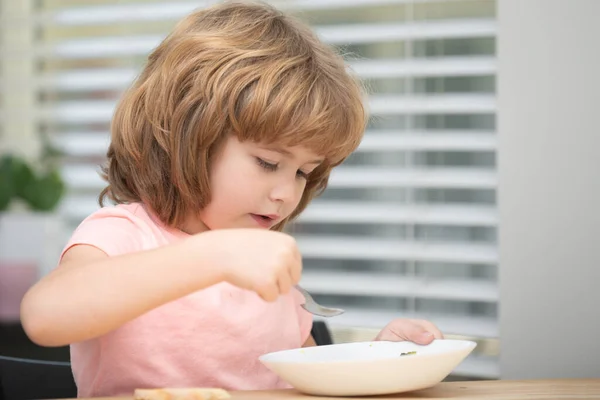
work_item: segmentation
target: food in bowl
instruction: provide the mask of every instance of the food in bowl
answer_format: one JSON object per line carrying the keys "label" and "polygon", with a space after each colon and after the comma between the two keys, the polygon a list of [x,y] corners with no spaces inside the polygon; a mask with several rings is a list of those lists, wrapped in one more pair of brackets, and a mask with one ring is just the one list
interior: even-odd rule
{"label": "food in bowl", "polygon": [[400,354],[400,356],[413,355],[418,353],[415,351],[408,351],[410,352],[405,352]]}

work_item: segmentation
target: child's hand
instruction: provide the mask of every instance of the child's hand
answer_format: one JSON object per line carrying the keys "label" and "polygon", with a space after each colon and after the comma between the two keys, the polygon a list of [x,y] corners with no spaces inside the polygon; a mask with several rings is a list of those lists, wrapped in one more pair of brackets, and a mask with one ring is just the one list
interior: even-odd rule
{"label": "child's hand", "polygon": [[443,336],[440,330],[432,323],[425,320],[403,319],[396,319],[389,323],[377,336],[375,340],[380,341],[410,341],[422,345],[426,345],[430,343],[435,339],[442,339]]}
{"label": "child's hand", "polygon": [[[222,280],[244,289],[255,291],[262,298],[267,301],[274,301],[282,294],[288,293],[294,285],[299,282],[302,270],[302,260],[295,239],[286,234],[274,231],[254,229],[228,229],[211,231],[198,235],[199,239],[204,237],[206,246],[201,246],[201,252],[206,252],[210,254],[209,265],[219,268]],[[200,256],[204,259],[205,254]]]}

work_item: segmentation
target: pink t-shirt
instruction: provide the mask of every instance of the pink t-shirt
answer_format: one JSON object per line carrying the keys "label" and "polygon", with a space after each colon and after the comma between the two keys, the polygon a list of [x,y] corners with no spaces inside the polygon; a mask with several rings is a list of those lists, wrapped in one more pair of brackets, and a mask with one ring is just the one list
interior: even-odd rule
{"label": "pink t-shirt", "polygon": [[[301,296],[296,290],[272,303],[264,302],[253,292],[240,289],[227,283],[220,283],[157,308],[127,323],[116,330],[100,337],[71,345],[71,362],[80,397],[132,395],[134,388],[173,387],[218,387],[230,390],[246,390],[284,388],[290,387],[260,363],[258,356],[270,352],[301,347],[308,337],[312,326],[312,316],[301,308]],[[93,245],[111,256],[151,249],[181,240],[187,234],[164,227],[138,203],[102,208],[84,220],[74,233],[63,252],[77,244]]]}

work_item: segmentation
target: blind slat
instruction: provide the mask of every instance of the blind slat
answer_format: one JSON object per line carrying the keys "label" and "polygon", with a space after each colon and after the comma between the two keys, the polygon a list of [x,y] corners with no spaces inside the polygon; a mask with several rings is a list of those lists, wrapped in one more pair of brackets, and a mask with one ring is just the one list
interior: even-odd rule
{"label": "blind slat", "polygon": [[[423,114],[431,113],[436,114],[494,113],[496,108],[494,97],[489,95],[436,95],[406,96],[387,96],[377,95],[370,98],[367,105],[372,115],[384,114],[404,114],[408,113]],[[86,101],[65,101],[42,108],[38,111],[37,116],[42,121],[76,124],[108,123],[112,117],[115,106],[115,101],[103,100],[90,100]]]}
{"label": "blind slat", "polygon": [[[496,149],[496,137],[492,132],[446,131],[441,131],[445,133],[423,131],[415,132],[391,131],[367,131],[363,140],[356,152],[382,152],[380,153],[403,151],[455,151],[490,152]],[[53,143],[67,155],[76,157],[91,156],[104,156],[110,140],[109,132],[86,131],[65,133],[55,132],[52,138]]]}
{"label": "blind slat", "polygon": [[73,69],[58,73],[47,73],[39,76],[36,82],[36,86],[40,89],[45,90],[54,90],[72,92],[80,92],[104,90],[124,90],[134,80],[138,73],[135,69],[121,68],[123,69],[111,68],[106,68],[102,69]]}
{"label": "blind slat", "polygon": [[447,21],[432,21],[420,22],[408,21],[398,24],[357,24],[316,27],[317,32],[323,40],[331,44],[363,44],[377,42],[385,42],[405,40],[444,39],[459,38],[490,37],[495,35],[496,29],[495,20],[460,20],[454,19]]}
{"label": "blind slat", "polygon": [[[494,59],[485,57],[467,57],[443,58],[438,59],[386,60],[369,60],[349,62],[351,69],[362,78],[391,78],[414,77],[473,76],[489,75],[495,73],[496,64]],[[82,92],[96,90],[123,90],[131,83],[138,73],[136,69],[124,68],[107,68],[103,69],[74,69],[58,73],[47,73],[38,77],[36,81],[36,86],[41,89],[75,92]],[[18,85],[14,82],[6,82],[5,85]]]}
{"label": "blind slat", "polygon": [[312,293],[317,294],[364,296],[405,297],[454,300],[486,302],[497,302],[499,297],[497,284],[486,280],[476,279],[436,279],[427,277],[409,276],[404,276],[388,273],[381,273],[375,274],[364,272],[365,273],[307,271],[303,274],[301,283],[304,288]]}
{"label": "blind slat", "polygon": [[494,189],[497,183],[496,172],[474,168],[470,169],[450,168],[426,168],[418,169],[414,167],[399,168],[385,167],[358,167],[342,166],[332,172],[329,187],[344,188],[372,188],[395,187],[434,188],[479,189]]}
{"label": "blind slat", "polygon": [[454,76],[475,76],[490,75],[496,73],[496,60],[490,57],[484,57],[473,56],[469,57],[458,57],[414,58],[409,60],[399,59],[387,59],[352,61],[350,65],[353,71],[363,78],[433,77]]}
{"label": "blind slat", "polygon": [[460,131],[444,130],[432,132],[433,131],[416,131],[412,132],[398,131],[385,131],[379,130],[371,132],[367,131],[363,140],[357,150],[358,152],[373,151],[381,152],[410,151],[492,151],[496,150],[497,142],[495,134],[487,131]]}
{"label": "blind slat", "polygon": [[360,223],[377,224],[424,224],[462,226],[496,226],[498,219],[496,207],[487,207],[467,205],[463,206],[439,205],[419,205],[413,204],[405,205],[389,202],[363,202],[323,201],[315,200],[304,212],[298,220],[305,223],[321,223],[356,224]]}
{"label": "blind slat", "polygon": [[[117,22],[125,22],[130,23],[150,21],[173,20],[179,19],[198,8],[207,6],[216,3],[216,0],[199,0],[195,1],[175,1],[167,3],[150,3],[120,4],[101,6],[92,6],[68,8],[53,12],[45,13],[39,13],[36,17],[37,23],[42,25],[57,24],[68,26],[95,24],[111,24]],[[294,11],[302,11],[336,9],[344,9],[368,6],[373,7],[385,5],[416,3],[426,3],[440,0],[330,0],[326,1],[318,0],[280,0],[270,2],[279,8]]]}
{"label": "blind slat", "polygon": [[330,319],[325,319],[321,317],[314,317],[318,320],[324,320],[332,326],[356,328],[381,329],[394,319],[401,318],[426,319],[431,321],[436,324],[441,331],[447,334],[457,334],[476,337],[487,338],[494,338],[498,337],[498,322],[495,318],[476,315],[468,316],[441,314],[422,312],[410,312],[386,310],[375,310],[357,307],[345,307],[345,313]]}
{"label": "blind slat", "polygon": [[[495,172],[482,170],[450,168],[440,169],[405,169],[386,167],[350,167],[342,166],[332,172],[329,184],[329,188],[374,188],[397,187],[434,188],[481,189],[495,189],[497,180]],[[74,165],[67,164],[60,170],[73,189],[100,189],[105,185],[98,176],[98,166],[91,164],[78,164]]]}
{"label": "blind slat", "polygon": [[51,140],[54,146],[64,153],[66,156],[82,158],[83,157],[100,157],[105,155],[110,143],[110,132],[86,131],[79,131],[77,132],[63,133],[55,132],[52,136]]}
{"label": "blind slat", "polygon": [[[421,224],[455,226],[470,226],[495,227],[498,221],[497,208],[469,205],[458,206],[444,205],[427,205],[403,204],[380,202],[361,202],[326,201],[317,199],[310,205],[300,217],[298,221],[303,223],[324,224],[336,223],[341,224],[360,224],[364,223],[375,224]],[[97,195],[71,194],[62,201],[61,213],[71,219],[80,220],[98,209]]]}
{"label": "blind slat", "polygon": [[[494,20],[451,20],[449,21],[421,22],[386,24],[357,24],[314,27],[317,34],[326,42],[330,44],[360,44],[406,40],[412,40],[487,37],[495,35],[496,28]],[[57,43],[36,46],[35,52],[38,57],[58,57],[66,59],[73,58],[128,57],[135,55],[146,55],[164,39],[164,35],[131,35],[125,40],[120,36],[65,40]]]}
{"label": "blind slat", "polygon": [[492,113],[496,112],[496,103],[494,95],[482,94],[440,94],[436,95],[410,94],[404,95],[374,95],[369,98],[368,106],[371,113],[376,115],[381,114],[469,114]]}
{"label": "blind slat", "polygon": [[433,262],[470,264],[498,264],[498,255],[495,246],[487,244],[478,244],[470,242],[441,242],[403,241],[399,239],[364,237],[358,238],[351,236],[346,237],[325,235],[304,236],[296,234],[298,245],[304,258],[327,259],[354,260],[401,261],[410,260],[428,262]]}

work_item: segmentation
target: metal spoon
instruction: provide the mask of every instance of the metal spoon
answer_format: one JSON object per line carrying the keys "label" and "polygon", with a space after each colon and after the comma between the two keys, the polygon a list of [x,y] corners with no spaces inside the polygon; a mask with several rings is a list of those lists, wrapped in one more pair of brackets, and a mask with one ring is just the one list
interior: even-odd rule
{"label": "metal spoon", "polygon": [[301,305],[305,310],[315,315],[325,317],[331,317],[339,315],[346,311],[342,309],[325,307],[318,304],[309,293],[298,285],[295,285],[295,288],[305,297],[305,303]]}

